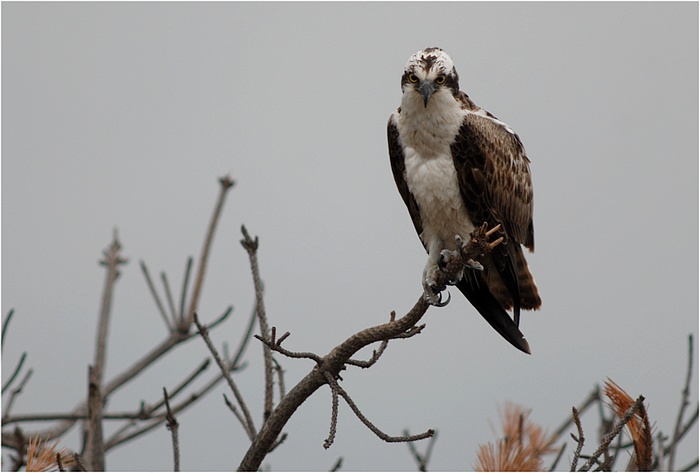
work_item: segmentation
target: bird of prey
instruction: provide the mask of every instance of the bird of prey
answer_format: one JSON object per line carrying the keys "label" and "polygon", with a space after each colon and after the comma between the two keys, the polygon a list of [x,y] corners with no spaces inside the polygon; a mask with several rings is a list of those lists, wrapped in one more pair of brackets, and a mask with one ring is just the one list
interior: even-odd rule
{"label": "bird of prey", "polygon": [[[428,257],[423,273],[422,282],[425,300],[434,305],[441,305],[441,295],[435,282],[445,258],[459,249],[457,236],[468,238],[471,232],[486,223],[489,229],[500,225],[498,235],[504,240],[477,263],[466,265],[456,286],[493,328],[518,349],[530,354],[529,345],[518,328],[520,311],[539,309],[541,301],[536,284],[526,262],[522,246],[534,252],[533,205],[533,192],[528,158],[519,137],[509,126],[478,106],[463,92],[459,90],[458,76],[451,57],[440,48],[428,48],[412,55],[407,62],[401,80],[402,98],[400,107],[391,115],[388,124],[388,143],[391,166],[396,184]],[[512,309],[514,319],[505,311]]]}

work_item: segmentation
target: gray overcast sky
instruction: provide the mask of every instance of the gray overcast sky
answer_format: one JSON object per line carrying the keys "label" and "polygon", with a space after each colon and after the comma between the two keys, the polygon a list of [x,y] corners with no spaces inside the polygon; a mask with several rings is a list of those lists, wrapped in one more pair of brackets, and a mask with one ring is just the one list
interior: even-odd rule
{"label": "gray overcast sky", "polygon": [[[12,412],[69,410],[84,395],[105,272],[97,263],[116,225],[128,262],[117,285],[106,376],[116,375],[166,335],[137,263],[143,258],[155,276],[163,269],[178,288],[187,256],[198,256],[218,190],[217,177],[230,173],[237,181],[224,210],[199,311],[203,320],[213,320],[231,303],[235,315],[212,336],[235,347],[254,299],[246,254],[239,244],[241,223],[260,238],[260,259],[270,323],[291,334],[286,347],[323,354],[356,331],[386,321],[390,311],[404,312],[418,299],[425,255],[394,184],[387,155],[386,121],[400,101],[400,78],[408,55],[428,46],[440,46],[454,58],[463,91],[518,132],[532,161],[537,252],[528,258],[544,301],[542,311],[524,314],[521,326],[534,352],[526,357],[499,337],[456,290],[447,308],[429,310],[421,336],[391,343],[380,363],[369,370],[348,369],[343,386],[373,422],[390,434],[436,428],[439,434],[430,467],[439,471],[471,468],[478,444],[493,440],[500,405],[508,399],[532,409],[532,419],[552,430],[607,376],[634,395],[644,394],[657,429],[672,432],[686,369],[688,333],[698,334],[698,3],[503,3],[2,3],[2,314],[16,310],[3,354],[3,380],[24,350],[35,373]],[[347,470],[414,470],[406,445],[383,443],[357,421],[343,402],[335,445],[324,451],[330,416],[330,393],[324,388],[299,410],[285,429],[290,438],[265,460],[271,470],[328,470],[340,455]],[[234,469],[248,446],[244,433],[222,402],[223,385],[179,418],[184,470]],[[110,400],[110,410],[133,409],[160,396],[162,386],[174,386],[208,354],[196,339]],[[138,442],[116,449],[107,457],[107,468],[118,470],[171,470],[170,434],[162,427]],[[255,342],[248,353],[249,368],[238,378],[260,424],[262,406],[261,350]],[[306,360],[283,360],[289,388],[312,367]],[[680,462],[696,457],[697,429],[687,441]],[[593,449],[596,416],[583,419]],[[65,439],[66,447],[79,448],[78,429]]]}

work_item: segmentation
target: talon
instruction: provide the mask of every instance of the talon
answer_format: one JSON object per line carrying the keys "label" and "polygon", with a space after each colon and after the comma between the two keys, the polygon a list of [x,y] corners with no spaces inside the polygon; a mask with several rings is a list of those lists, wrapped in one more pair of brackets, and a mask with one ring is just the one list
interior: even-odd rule
{"label": "talon", "polygon": [[437,303],[433,304],[437,307],[443,307],[447,305],[450,301],[451,300],[451,296],[449,292],[447,292],[448,295],[446,300],[443,303],[441,293],[437,293],[438,299]]}
{"label": "talon", "polygon": [[[501,224],[497,224],[496,226],[491,229],[487,231],[486,230],[485,236],[490,236],[501,229]],[[484,225],[486,225],[485,223]]]}
{"label": "talon", "polygon": [[493,242],[489,243],[488,246],[489,250],[493,250],[493,249],[504,241],[504,239],[503,237],[499,237],[498,239]]}
{"label": "talon", "polygon": [[465,264],[464,262],[464,266],[470,269],[478,271],[483,271],[483,266],[478,262],[472,259],[469,259]]}

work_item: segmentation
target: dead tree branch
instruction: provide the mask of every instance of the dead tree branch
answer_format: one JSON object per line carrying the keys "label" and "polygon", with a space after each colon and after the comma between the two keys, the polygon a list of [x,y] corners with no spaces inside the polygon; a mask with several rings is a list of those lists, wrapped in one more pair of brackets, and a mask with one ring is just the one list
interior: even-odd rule
{"label": "dead tree branch", "polygon": [[[437,431],[434,431],[433,435],[430,439],[426,448],[426,452],[424,454],[420,454],[417,450],[414,443],[412,441],[407,443],[410,452],[414,458],[418,466],[419,471],[423,472],[427,472],[427,467],[432,453],[433,447],[437,438]],[[405,437],[410,437],[409,429],[405,429],[403,433]]]}
{"label": "dead tree branch", "polygon": [[246,421],[242,424],[251,441],[256,436],[256,430],[250,412],[238,388],[232,378],[230,372],[230,367],[221,358],[218,352],[212,342],[205,327],[201,325],[195,312],[194,317],[194,322],[207,346],[219,367],[224,377],[232,391],[243,413],[243,419]]}
{"label": "dead tree branch", "polygon": [[192,324],[199,300],[206,270],[210,250],[215,232],[225,200],[227,192],[232,188],[235,183],[229,176],[225,176],[219,179],[220,187],[220,192],[210,223],[201,254],[194,288],[188,311],[182,323],[182,328],[189,328]]}
{"label": "dead tree branch", "polygon": [[688,358],[686,379],[684,388],[682,392],[681,404],[677,418],[671,444],[669,445],[668,460],[668,470],[673,472],[675,460],[676,447],[681,436],[683,422],[683,418],[685,411],[689,404],[690,390],[690,384],[692,377],[693,355],[693,338],[692,334],[689,334],[688,341]]}
{"label": "dead tree branch", "polygon": [[168,394],[166,388],[163,387],[164,402],[166,409],[166,427],[171,433],[173,446],[174,466],[174,471],[176,472],[180,471],[180,458],[178,434],[179,425],[170,406]]}
{"label": "dead tree branch", "polygon": [[[257,256],[257,252],[259,245],[259,241],[257,235],[254,240],[250,236],[244,224],[241,228],[244,237],[241,243],[243,247],[249,255],[250,265],[255,289],[256,301],[256,311],[260,327],[260,336],[264,338],[268,338],[270,333],[269,327],[267,322],[263,297],[263,285],[260,276]],[[265,383],[264,409],[263,419],[267,419],[272,411],[273,379],[272,354],[269,345],[263,344]]]}
{"label": "dead tree branch", "polygon": [[579,416],[578,410],[574,407],[572,407],[572,417],[575,424],[578,432],[578,436],[571,434],[571,436],[577,444],[572,462],[570,471],[576,471],[577,464],[580,457],[581,452],[585,442],[585,438]]}
{"label": "dead tree branch", "polygon": [[[186,288],[188,284],[192,260],[190,258],[185,275],[180,314],[181,318],[176,330],[172,331],[166,339],[136,361],[131,366],[108,381],[102,379],[106,348],[109,309],[111,306],[113,285],[118,275],[117,267],[126,261],[119,259],[116,249],[119,244],[115,237],[111,247],[105,254],[104,264],[108,266],[107,284],[103,295],[98,334],[96,356],[94,365],[103,401],[124,385],[136,377],[175,347],[199,334],[190,332],[192,323],[193,311],[199,299],[208,257],[217,223],[219,219],[227,191],[235,183],[228,177],[220,178],[221,190],[208,230],[201,256],[190,308],[185,312]],[[87,399],[80,402],[69,412],[64,415],[58,424],[42,431],[29,434],[32,436],[39,435],[43,438],[50,439],[61,437],[73,427],[77,421],[88,417],[88,406]],[[2,432],[2,446],[17,449],[21,447],[17,442],[17,438],[12,432]],[[227,318],[233,308],[229,307],[227,311],[216,321],[206,328],[210,330]],[[223,378],[219,376],[209,383],[207,389],[210,389]],[[9,315],[3,323],[3,337],[10,317]],[[120,443],[125,439],[123,437],[115,442]]]}
{"label": "dead tree branch", "polygon": [[[239,471],[258,471],[265,456],[278,437],[282,429],[298,407],[320,387],[329,383],[327,375],[335,379],[354,354],[364,347],[373,343],[409,336],[418,332],[416,325],[430,306],[421,295],[411,310],[404,316],[397,320],[363,330],[353,335],[322,357],[308,353],[300,354],[294,353],[295,357],[311,358],[317,363],[308,374],[282,398],[258,433],[238,467]],[[462,258],[453,258],[447,264],[443,272],[439,273],[438,287],[444,288],[463,267],[463,261],[470,259],[478,260],[489,245],[484,239],[483,233],[475,232],[464,248]],[[284,334],[277,342],[272,338],[268,341],[260,339],[273,350],[286,355],[293,353],[282,348],[280,344],[289,334]],[[341,395],[344,391],[338,390]]]}

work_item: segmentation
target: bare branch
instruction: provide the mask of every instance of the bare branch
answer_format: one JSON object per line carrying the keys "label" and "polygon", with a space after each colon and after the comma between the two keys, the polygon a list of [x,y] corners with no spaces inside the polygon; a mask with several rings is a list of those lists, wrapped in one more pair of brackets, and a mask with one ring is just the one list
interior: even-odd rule
{"label": "bare branch", "polygon": [[144,261],[140,259],[140,266],[146,280],[148,287],[153,298],[155,302],[159,312],[169,332],[173,332],[174,328],[170,323],[167,315],[159,295],[156,290],[147,267]]}
{"label": "bare branch", "polygon": [[562,457],[568,443],[564,442],[563,442],[561,447],[558,452],[558,453],[553,462],[552,465],[548,471],[552,472],[555,471],[559,462]]}
{"label": "bare branch", "polygon": [[73,455],[77,465],[78,465],[78,471],[86,472],[88,470],[87,469],[81,456],[81,455],[74,451]]}
{"label": "bare branch", "polygon": [[11,320],[14,314],[14,308],[9,310],[8,314],[3,322],[0,343],[0,349],[4,348],[5,342],[4,342],[8,327]]}
{"label": "bare branch", "polygon": [[[260,327],[261,337],[266,340],[270,333],[266,317],[263,295],[263,285],[260,277],[257,256],[257,250],[259,246],[259,241],[257,235],[253,241],[250,236],[244,224],[241,228],[244,238],[241,243],[244,248],[248,253],[255,290],[256,298],[256,310]],[[264,410],[263,419],[268,418],[272,410],[273,380],[271,347],[263,343],[265,383]]]}
{"label": "bare branch", "polygon": [[[127,442],[148,432],[161,425],[165,418],[165,414],[159,414],[155,417],[152,417],[150,423],[130,433],[126,434],[122,433],[117,436],[115,433],[105,444],[105,449],[107,450]],[[184,400],[172,408],[173,415],[184,410],[210,391],[223,379],[223,375],[219,374],[197,392],[191,394]]]}
{"label": "bare branch", "polygon": [[250,316],[246,331],[239,344],[239,347],[231,363],[234,368],[239,366],[240,360],[251,338],[255,322],[257,318],[257,308],[254,306]]}
{"label": "bare branch", "polygon": [[167,391],[165,387],[163,387],[164,402],[166,409],[166,420],[167,422],[166,427],[171,433],[173,446],[174,464],[174,471],[176,472],[180,471],[180,457],[178,435],[178,431],[179,425],[170,407],[170,405]]}
{"label": "bare branch", "polygon": [[348,404],[359,419],[376,435],[381,439],[387,442],[410,442],[427,438],[433,436],[435,432],[432,428],[421,434],[406,436],[408,435],[400,436],[391,436],[383,432],[379,429],[365,417],[354,402],[349,396],[347,392],[334,380],[337,391]]}
{"label": "bare branch", "polygon": [[174,301],[172,294],[170,290],[170,286],[168,282],[167,276],[165,272],[161,272],[161,279],[163,284],[167,302],[168,302],[169,308],[171,312],[171,316],[173,320],[173,327],[177,327],[178,323],[178,319]]}
{"label": "bare branch", "polygon": [[33,373],[33,369],[29,369],[25,374],[18,386],[10,391],[10,396],[7,403],[2,421],[3,425],[7,423],[7,417],[8,419],[14,402],[16,398],[22,391],[25,386]]}
{"label": "bare branch", "polygon": [[578,437],[571,434],[571,437],[577,442],[577,446],[574,453],[574,457],[572,461],[570,471],[576,471],[577,464],[585,441],[584,435],[582,427],[579,416],[578,410],[574,407],[572,407],[572,417],[578,431]]}
{"label": "bare branch", "polygon": [[[413,441],[407,442],[409,450],[416,461],[418,465],[419,471],[423,472],[427,472],[427,466],[429,462],[433,447],[437,438],[437,431],[434,431],[434,435],[430,439],[424,455],[421,455],[417,450]],[[407,428],[403,432],[404,436],[409,437],[410,434]]]}
{"label": "bare branch", "polygon": [[226,365],[219,355],[210,338],[209,338],[207,329],[201,325],[195,312],[194,317],[194,322],[216,362],[220,368],[222,373],[233,393],[242,411],[245,422],[243,425],[244,429],[252,441],[255,437],[256,431],[251,415],[241,394],[233,380],[230,373],[230,367]]}
{"label": "bare branch", "polygon": [[326,378],[331,389],[332,399],[331,421],[329,434],[323,445],[324,449],[328,449],[332,444],[336,434],[337,428],[338,406],[338,398],[339,386],[330,373],[324,372],[324,377]]}
{"label": "bare branch", "polygon": [[235,183],[230,177],[226,176],[219,179],[220,185],[220,191],[215,208],[210,223],[200,258],[199,265],[194,288],[188,311],[183,323],[184,327],[189,327],[193,320],[197,308],[206,270],[210,249],[226,196],[228,191]]}
{"label": "bare branch", "polygon": [[275,366],[275,370],[277,374],[278,378],[279,394],[280,399],[284,397],[286,393],[285,387],[284,376],[284,371],[281,365],[277,361],[277,360],[273,358],[273,362]]}
{"label": "bare branch", "polygon": [[343,457],[339,457],[335,464],[333,466],[330,470],[332,472],[334,472],[339,471],[342,466]]}
{"label": "bare branch", "polygon": [[323,360],[320,356],[310,352],[293,352],[281,347],[281,343],[291,334],[287,332],[278,339],[276,339],[276,327],[272,327],[270,339],[266,340],[256,334],[254,337],[262,342],[273,350],[278,352],[290,358],[305,358],[313,360],[318,364],[321,364]]}
{"label": "bare branch", "polygon": [[23,352],[18,363],[9,379],[2,387],[1,393],[4,393],[8,389],[20,372],[26,358],[27,354],[26,352]]}
{"label": "bare branch", "polygon": [[[176,346],[198,335],[198,331],[190,334],[175,331],[159,345],[139,359],[131,366],[103,386],[102,394],[105,398],[145,370],[149,366],[154,363]],[[87,414],[87,402],[82,401],[67,415],[61,418],[66,419],[58,425],[40,432],[42,436],[48,439],[60,437],[73,427],[77,420],[85,418]],[[226,311],[217,319],[207,326],[207,330],[211,330],[227,319],[233,308],[229,306]],[[10,436],[3,433],[2,439],[3,445],[11,445],[15,443]],[[200,393],[208,391],[223,378],[218,376],[208,387],[206,391],[202,389]],[[114,446],[108,442],[108,447]],[[110,441],[116,441],[113,437]]]}
{"label": "bare branch", "polygon": [[113,240],[109,248],[104,251],[104,259],[99,263],[107,267],[107,272],[99,318],[94,367],[94,379],[99,389],[102,384],[103,375],[106,357],[106,352],[107,336],[110,318],[113,291],[115,283],[119,275],[119,267],[127,262],[127,259],[121,257],[120,253],[121,247],[117,235],[117,230],[114,228]]}
{"label": "bare branch", "polygon": [[[293,387],[274,409],[271,415],[261,429],[238,467],[239,471],[254,471],[258,469],[268,451],[270,446],[274,443],[283,427],[299,406],[321,386],[328,382],[322,373],[326,371],[334,375],[338,374],[352,356],[363,347],[375,342],[390,338],[411,329],[427,310],[430,306],[421,295],[412,309],[403,317],[395,321],[363,330],[350,337],[331,351],[324,357],[317,360],[317,364],[297,385]],[[288,356],[283,350],[279,350],[273,341],[269,341],[271,348]]]}
{"label": "bare branch", "polygon": [[682,394],[681,405],[678,414],[673,436],[672,440],[669,446],[668,461],[668,470],[673,472],[675,460],[676,446],[678,443],[680,436],[683,422],[683,418],[685,411],[689,404],[690,388],[690,383],[692,376],[693,354],[693,337],[691,333],[688,338],[688,365],[685,385]]}
{"label": "bare branch", "polygon": [[193,258],[190,256],[187,261],[185,272],[183,278],[183,282],[181,294],[180,308],[179,315],[180,315],[179,324],[182,325],[184,324],[185,311],[186,297],[191,269],[193,261]]}

